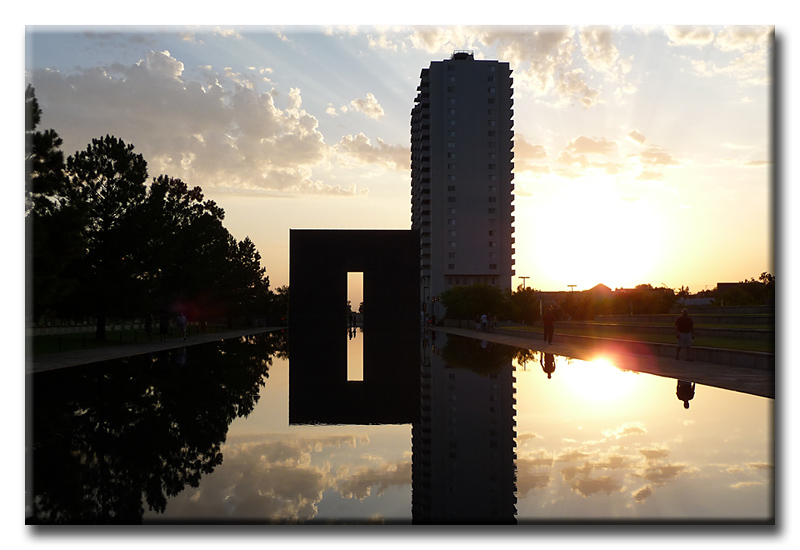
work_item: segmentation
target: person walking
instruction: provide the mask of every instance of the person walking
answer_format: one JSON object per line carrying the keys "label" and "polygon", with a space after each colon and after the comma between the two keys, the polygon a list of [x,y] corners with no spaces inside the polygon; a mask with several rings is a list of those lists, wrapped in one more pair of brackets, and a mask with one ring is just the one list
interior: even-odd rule
{"label": "person walking", "polygon": [[548,309],[547,313],[544,314],[543,319],[543,340],[548,342],[548,344],[552,344],[553,336],[554,335],[555,321],[556,321],[552,306],[551,305]]}
{"label": "person walking", "polygon": [[679,360],[681,348],[686,348],[686,361],[692,361],[691,345],[695,335],[693,321],[688,315],[688,311],[685,307],[682,311],[682,315],[676,319],[675,323],[677,342],[676,355],[675,359]]}
{"label": "person walking", "polygon": [[186,340],[186,334],[187,320],[184,314],[181,311],[176,318],[176,325],[179,331],[179,334],[182,340]]}

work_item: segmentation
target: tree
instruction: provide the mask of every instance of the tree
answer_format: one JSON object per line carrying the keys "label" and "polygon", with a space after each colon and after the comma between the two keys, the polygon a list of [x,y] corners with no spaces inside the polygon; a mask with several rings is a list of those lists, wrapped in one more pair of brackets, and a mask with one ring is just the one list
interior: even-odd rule
{"label": "tree", "polygon": [[141,276],[147,285],[147,297],[141,305],[149,311],[156,309],[169,315],[182,311],[191,318],[204,321],[210,316],[221,314],[220,302],[226,291],[224,286],[229,272],[228,260],[231,234],[223,227],[224,211],[213,201],[205,199],[199,187],[190,188],[185,182],[163,175],[153,179],[137,219],[143,246],[139,259]]}
{"label": "tree", "polygon": [[530,287],[523,288],[520,286],[516,292],[511,293],[512,317],[515,320],[522,321],[527,324],[532,325],[536,323],[540,317],[540,300],[539,291]]}
{"label": "tree", "polygon": [[511,310],[510,291],[494,286],[481,283],[472,285],[460,285],[452,287],[440,295],[441,302],[447,308],[446,317],[454,319],[474,319],[476,315],[487,313],[495,315],[508,316]]}
{"label": "tree", "polygon": [[139,210],[146,196],[147,163],[142,156],[133,152],[133,145],[126,145],[122,140],[108,135],[100,139],[93,139],[85,150],[67,158],[67,175],[69,182],[69,203],[84,217],[83,236],[86,252],[76,267],[75,275],[82,283],[77,296],[80,301],[73,304],[76,309],[84,309],[97,317],[96,339],[105,339],[105,322],[109,314],[130,314],[138,305],[136,298],[141,295],[141,273],[137,272],[137,248],[141,248],[141,240],[137,225]]}
{"label": "tree", "polygon": [[67,276],[66,268],[82,254],[81,219],[77,212],[66,205],[67,181],[63,154],[59,148],[63,140],[52,129],[41,132],[36,129],[40,121],[42,112],[36,99],[33,87],[28,85],[25,95],[26,118],[25,139],[25,196],[26,254],[27,266],[26,289],[27,317],[37,319],[46,312],[57,310],[63,301],[77,287],[77,278]]}

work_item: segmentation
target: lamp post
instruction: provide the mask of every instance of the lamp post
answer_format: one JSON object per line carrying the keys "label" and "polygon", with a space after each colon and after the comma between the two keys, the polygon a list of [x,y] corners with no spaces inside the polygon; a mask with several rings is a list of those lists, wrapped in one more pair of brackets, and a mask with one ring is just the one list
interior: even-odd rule
{"label": "lamp post", "polygon": [[524,290],[526,287],[525,282],[527,278],[531,278],[528,276],[521,276],[518,278],[522,279],[522,289]]}

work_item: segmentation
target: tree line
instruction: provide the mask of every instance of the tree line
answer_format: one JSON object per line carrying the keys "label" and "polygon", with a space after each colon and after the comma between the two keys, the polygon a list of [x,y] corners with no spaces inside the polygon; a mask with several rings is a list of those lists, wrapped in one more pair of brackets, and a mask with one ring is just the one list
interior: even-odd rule
{"label": "tree line", "polygon": [[111,135],[93,139],[85,149],[65,158],[60,148],[63,141],[53,129],[37,130],[42,114],[32,86],[26,88],[25,210],[27,275],[26,290],[28,322],[47,317],[72,318],[93,317],[97,320],[96,337],[104,340],[106,320],[112,317],[135,318],[183,313],[193,320],[203,322],[224,319],[230,326],[236,318],[249,323],[255,317],[285,317],[288,305],[288,286],[271,291],[265,268],[261,266],[261,255],[249,237],[237,241],[223,225],[225,213],[214,201],[204,197],[201,188],[163,174],[153,178],[148,185],[147,161],[131,145]]}
{"label": "tree line", "polygon": [[[678,291],[665,287],[654,287],[650,284],[641,284],[632,289],[618,289],[609,295],[587,292],[566,293],[553,303],[542,305],[542,292],[533,288],[520,286],[514,291],[485,284],[455,286],[442,293],[439,298],[442,304],[447,308],[446,317],[453,319],[473,319],[482,313],[490,313],[498,318],[533,325],[540,320],[543,307],[553,306],[558,319],[591,320],[600,315],[667,314],[679,304],[679,299],[691,297],[689,288],[682,286]],[[711,298],[709,305],[720,306],[738,306],[775,305],[775,277],[764,271],[757,281],[753,278],[736,284],[697,293],[694,297]]]}

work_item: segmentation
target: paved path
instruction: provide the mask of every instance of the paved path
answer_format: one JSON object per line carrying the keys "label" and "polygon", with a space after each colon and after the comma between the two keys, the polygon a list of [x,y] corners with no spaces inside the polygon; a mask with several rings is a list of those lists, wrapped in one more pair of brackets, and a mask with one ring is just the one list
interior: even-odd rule
{"label": "paved path", "polygon": [[185,346],[204,343],[254,334],[280,330],[286,327],[262,327],[192,335],[183,340],[177,337],[172,337],[164,342],[139,343],[118,345],[111,345],[107,347],[48,354],[26,359],[26,374],[92,363],[107,360],[117,359],[147,353],[153,353]]}
{"label": "paved path", "polygon": [[[686,380],[709,386],[721,388],[774,399],[775,395],[775,387],[774,372],[698,361],[677,361],[673,358],[620,352],[610,353],[604,350],[601,356],[619,368],[672,378]],[[555,342],[551,345],[535,339],[490,333],[484,333],[468,329],[445,327],[435,327],[437,332],[477,338],[527,349],[547,352],[576,359],[591,360],[600,358],[600,352],[588,346]]]}

